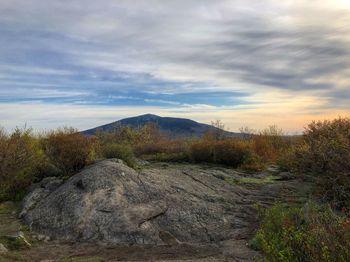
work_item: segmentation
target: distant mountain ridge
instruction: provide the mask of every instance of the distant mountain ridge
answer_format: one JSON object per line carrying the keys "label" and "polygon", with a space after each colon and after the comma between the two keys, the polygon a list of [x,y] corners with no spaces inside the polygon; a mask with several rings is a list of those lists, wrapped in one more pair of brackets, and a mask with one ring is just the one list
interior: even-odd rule
{"label": "distant mountain ridge", "polygon": [[[199,123],[195,121],[188,119],[183,118],[163,117],[151,114],[145,114],[143,115],[137,116],[123,119],[104,125],[89,129],[81,132],[82,134],[87,135],[95,135],[98,130],[103,131],[111,131],[119,126],[128,126],[134,128],[138,128],[143,126],[149,123],[153,123],[157,125],[161,131],[175,137],[201,137],[207,132],[211,130],[218,130],[218,128],[212,126],[207,124]],[[230,137],[239,137],[242,135],[240,133],[236,133],[225,131],[223,131],[225,136]]]}

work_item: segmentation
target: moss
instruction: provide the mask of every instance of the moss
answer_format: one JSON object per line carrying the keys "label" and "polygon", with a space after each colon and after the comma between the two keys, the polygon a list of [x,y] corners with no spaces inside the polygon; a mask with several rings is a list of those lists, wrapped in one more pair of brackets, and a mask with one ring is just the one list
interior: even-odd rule
{"label": "moss", "polygon": [[263,178],[244,177],[240,178],[225,177],[225,182],[229,184],[235,185],[240,184],[250,184],[261,185],[265,184],[272,183],[279,179],[279,178],[280,177],[271,175]]}
{"label": "moss", "polygon": [[238,180],[239,183],[244,184],[263,184],[272,183],[279,179],[279,178],[280,177],[271,175],[272,176],[267,176],[263,178],[259,178],[245,177]]}
{"label": "moss", "polygon": [[67,257],[60,259],[59,262],[104,262],[105,260],[99,257]]}
{"label": "moss", "polygon": [[6,204],[2,203],[4,204],[0,204],[0,222],[1,220],[0,227],[0,236],[9,235],[19,231],[21,228],[21,226],[15,215],[17,211],[17,206],[13,204]]}
{"label": "moss", "polygon": [[19,261],[26,261],[23,256],[23,254],[22,254],[18,251],[11,251],[5,254],[1,255],[0,256],[0,262]]}

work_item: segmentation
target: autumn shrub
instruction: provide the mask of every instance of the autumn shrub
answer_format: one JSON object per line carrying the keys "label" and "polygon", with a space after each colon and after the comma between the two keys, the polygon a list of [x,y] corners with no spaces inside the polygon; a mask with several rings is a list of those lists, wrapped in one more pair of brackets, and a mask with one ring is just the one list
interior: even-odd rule
{"label": "autumn shrub", "polygon": [[95,158],[96,148],[96,142],[95,138],[85,136],[79,133],[75,129],[71,128],[63,128],[52,131],[45,135],[42,139],[42,146],[44,151],[50,162],[62,171],[66,175],[71,175],[83,168],[86,165]]}
{"label": "autumn shrub", "polygon": [[274,125],[272,125],[265,129],[249,136],[249,138],[252,142],[253,149],[256,154],[266,163],[274,163],[278,161],[282,155],[283,156],[285,151],[292,145],[294,141],[293,137],[287,136],[283,133],[282,129],[281,129]]}
{"label": "autumn shrub", "polygon": [[302,140],[295,147],[291,149],[284,162],[285,166],[291,170],[301,175],[306,174],[312,175],[315,179],[317,184],[317,192],[324,200],[329,201],[337,208],[345,207],[350,207],[350,118],[339,118],[332,121],[323,121],[313,122],[309,124],[304,133]]}
{"label": "autumn shrub", "polygon": [[252,152],[249,142],[243,141],[236,139],[227,139],[225,140],[220,140],[215,142],[213,148],[213,162],[220,164],[229,165],[227,166],[237,167],[245,162],[245,160],[249,158]]}
{"label": "autumn shrub", "polygon": [[185,139],[169,139],[163,138],[155,142],[141,143],[134,147],[135,154],[149,160],[161,161],[172,162],[183,162],[189,161],[189,145],[191,144],[191,140]]}
{"label": "autumn shrub", "polygon": [[115,126],[115,128],[111,130],[105,131],[98,130],[96,135],[99,141],[102,145],[114,143],[121,144],[129,144],[133,146],[144,144],[151,144],[159,141],[163,136],[160,131],[157,125],[153,123],[150,123],[138,128],[135,128],[127,126],[119,125]]}
{"label": "autumn shrub", "polygon": [[107,144],[103,146],[102,147],[101,152],[102,150],[102,156],[106,158],[117,158],[122,160],[128,165],[132,167],[135,166],[135,160],[133,151],[131,146],[127,144],[118,144],[115,143],[111,144]]}
{"label": "autumn shrub", "polygon": [[163,143],[147,142],[149,143],[141,143],[134,146],[134,150],[136,155],[139,156],[152,155],[160,153],[163,153],[166,149],[164,146],[166,145]]}
{"label": "autumn shrub", "polygon": [[214,161],[214,151],[215,141],[211,140],[203,139],[193,143],[190,147],[190,153],[191,159],[195,162],[202,162],[213,163]]}
{"label": "autumn shrub", "polygon": [[255,153],[252,147],[251,141],[244,140],[238,139],[233,139],[230,138],[226,139],[219,140],[207,139],[201,139],[191,144],[190,149],[190,156],[194,162],[201,162],[221,164],[233,167],[240,167],[245,168],[256,171],[257,170],[261,170],[263,166],[261,158]]}
{"label": "autumn shrub", "polygon": [[252,142],[254,152],[262,158],[266,162],[273,162],[277,160],[278,156],[278,152],[271,142],[269,137],[262,135],[257,135],[252,138],[253,144]]}
{"label": "autumn shrub", "polygon": [[20,200],[23,196],[27,187],[33,182],[38,173],[41,166],[45,161],[45,158],[41,149],[40,148],[38,140],[32,135],[31,129],[22,129],[16,128],[12,134],[7,134],[2,130],[0,130],[0,201],[7,200]]}
{"label": "autumn shrub", "polygon": [[251,242],[252,247],[261,251],[265,257],[265,261],[297,262],[302,261],[318,262],[327,261],[343,262],[350,261],[350,220],[347,216],[334,213],[329,206],[319,206],[315,204],[309,203],[302,207],[288,207],[281,204],[277,204],[265,211],[261,225],[255,237]]}

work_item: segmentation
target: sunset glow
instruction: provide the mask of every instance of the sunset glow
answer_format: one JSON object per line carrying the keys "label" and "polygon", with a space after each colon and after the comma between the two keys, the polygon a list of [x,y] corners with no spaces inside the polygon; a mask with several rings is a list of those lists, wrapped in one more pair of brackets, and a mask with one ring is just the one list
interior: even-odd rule
{"label": "sunset glow", "polygon": [[201,122],[207,123],[220,118],[230,130],[236,131],[244,125],[258,130],[274,123],[290,133],[302,131],[305,124],[311,120],[350,115],[350,0],[284,1],[227,0],[219,1],[159,1],[81,1],[0,0],[0,125],[8,129],[26,124],[36,129],[44,129],[67,125],[85,129],[139,114],[151,113],[163,116],[185,117]]}

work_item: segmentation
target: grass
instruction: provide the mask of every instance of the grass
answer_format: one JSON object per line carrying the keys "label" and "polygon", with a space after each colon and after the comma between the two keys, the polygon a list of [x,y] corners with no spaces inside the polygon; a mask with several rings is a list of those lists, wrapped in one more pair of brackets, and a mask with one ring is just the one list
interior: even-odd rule
{"label": "grass", "polygon": [[105,260],[99,257],[67,257],[60,259],[59,262],[104,262]]}
{"label": "grass", "polygon": [[[18,208],[18,205],[1,203],[0,206],[0,243],[10,250],[19,250],[28,247],[27,240],[30,244],[31,240],[29,236],[29,231],[27,227],[22,225],[16,216]],[[24,234],[25,240],[20,237],[12,237],[17,235],[20,231]]]}
{"label": "grass", "polygon": [[3,236],[10,235],[14,233],[19,231],[21,229],[21,225],[17,219],[15,218],[17,210],[17,208],[15,205],[11,205],[2,203],[1,205],[0,203],[0,222],[1,220],[0,227],[0,237]]}
{"label": "grass", "polygon": [[23,256],[20,251],[11,251],[3,255],[0,255],[0,262],[18,261],[25,261],[24,257]]}
{"label": "grass", "polygon": [[270,183],[272,183],[278,180],[279,178],[278,176],[270,175],[262,178],[244,177],[240,178],[236,178],[226,177],[225,180],[228,184],[247,184],[262,185]]}

